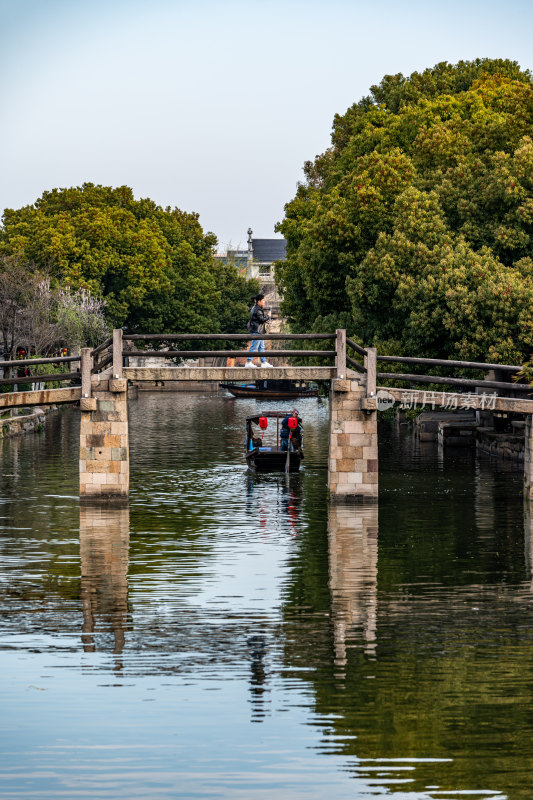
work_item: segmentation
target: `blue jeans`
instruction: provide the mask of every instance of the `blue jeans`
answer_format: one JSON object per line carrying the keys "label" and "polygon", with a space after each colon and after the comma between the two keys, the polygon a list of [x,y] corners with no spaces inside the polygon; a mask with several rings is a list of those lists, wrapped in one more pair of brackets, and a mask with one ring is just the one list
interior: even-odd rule
{"label": "blue jeans", "polygon": [[[265,352],[265,347],[264,340],[257,339],[252,340],[248,353],[256,353],[261,354]],[[261,362],[265,362],[266,358],[262,355],[260,357]],[[253,361],[251,357],[248,357],[247,362]]]}

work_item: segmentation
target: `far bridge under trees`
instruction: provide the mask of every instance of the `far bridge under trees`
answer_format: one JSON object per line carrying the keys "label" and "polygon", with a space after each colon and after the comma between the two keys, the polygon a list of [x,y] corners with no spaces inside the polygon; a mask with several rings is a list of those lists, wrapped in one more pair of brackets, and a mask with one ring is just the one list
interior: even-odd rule
{"label": "far bridge under trees", "polygon": [[[192,342],[247,342],[253,339],[296,342],[298,349],[268,349],[269,360],[313,360],[309,365],[281,366],[261,369],[261,379],[284,379],[326,382],[329,386],[330,408],[328,483],[331,500],[335,502],[376,502],[378,497],[378,409],[397,401],[404,408],[428,407],[517,413],[525,418],[524,493],[526,503],[533,503],[533,386],[487,378],[487,373],[504,377],[517,375],[521,366],[442,359],[378,355],[375,348],[364,348],[340,330],[330,334],[127,334],[117,328],[111,337],[96,348],[83,348],[80,356],[21,360],[0,362],[0,367],[31,367],[49,363],[66,365],[66,372],[0,379],[4,385],[78,381],[80,385],[0,394],[0,409],[73,403],[79,404],[81,414],[80,435],[80,498],[82,502],[127,503],[129,491],[128,382],[177,380],[184,381],[248,381],[256,376],[244,367],[212,366],[184,366],[177,362],[189,359],[248,357],[248,350],[191,350],[182,348]],[[461,377],[378,371],[378,364],[402,364],[409,368],[444,368],[450,372],[460,370],[478,370],[486,376],[475,379]],[[140,358],[175,360],[174,366],[138,367],[123,366],[133,356]],[[304,349],[307,342],[319,343],[329,349]],[[379,381],[395,382],[393,386],[380,386]],[[428,389],[412,388],[414,384],[428,385]],[[315,365],[322,360],[330,362],[326,365]],[[441,384],[444,391],[433,390]]]}

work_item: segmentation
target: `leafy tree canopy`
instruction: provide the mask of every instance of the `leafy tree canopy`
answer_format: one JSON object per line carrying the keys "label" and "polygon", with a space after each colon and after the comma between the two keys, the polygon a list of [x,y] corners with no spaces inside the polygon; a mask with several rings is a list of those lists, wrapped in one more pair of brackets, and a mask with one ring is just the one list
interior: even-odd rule
{"label": "leafy tree canopy", "polygon": [[277,226],[288,241],[288,259],[277,271],[284,295],[285,308],[295,330],[320,330],[345,325],[357,339],[378,346],[381,352],[503,361],[525,360],[533,348],[533,84],[530,74],[511,61],[483,59],[454,65],[442,63],[420,74],[387,76],[364,98],[334,120],[331,148],[304,167],[306,180],[285,208],[285,219]]}
{"label": "leafy tree canopy", "polygon": [[249,298],[256,286],[214,260],[212,252],[217,240],[212,233],[204,234],[197,214],[184,212],[176,208],[162,208],[149,199],[136,200],[131,189],[125,186],[114,188],[85,183],[82,187],[46,191],[33,205],[15,210],[5,209],[0,236],[0,254],[16,256],[48,272],[62,285],[76,290],[86,289],[105,300],[107,313],[112,324],[144,332],[244,332]]}

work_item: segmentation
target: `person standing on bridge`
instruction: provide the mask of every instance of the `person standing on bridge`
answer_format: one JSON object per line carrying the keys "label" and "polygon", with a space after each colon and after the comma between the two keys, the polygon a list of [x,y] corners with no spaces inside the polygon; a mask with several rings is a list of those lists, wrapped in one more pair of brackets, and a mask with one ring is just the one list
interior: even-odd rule
{"label": "person standing on bridge", "polygon": [[[270,318],[264,309],[265,297],[263,294],[259,294],[252,298],[253,306],[250,313],[250,319],[247,326],[250,333],[255,334],[264,334],[266,331],[266,324],[269,322]],[[265,347],[264,340],[258,339],[254,339],[251,343],[248,353],[257,353],[260,357],[261,363],[261,367],[271,367],[274,366],[267,362],[264,355]],[[249,356],[246,362],[245,366],[249,368],[257,366],[253,362],[253,356]]]}

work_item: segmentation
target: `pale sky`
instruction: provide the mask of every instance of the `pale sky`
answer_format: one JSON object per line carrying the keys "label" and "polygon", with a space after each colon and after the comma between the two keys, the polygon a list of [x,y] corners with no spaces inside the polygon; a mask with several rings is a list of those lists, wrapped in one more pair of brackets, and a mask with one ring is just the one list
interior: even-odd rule
{"label": "pale sky", "polygon": [[343,112],[386,74],[401,72],[406,75],[445,60],[453,63],[478,57],[508,58],[519,62],[523,68],[533,68],[533,3],[522,0],[440,0],[374,0],[263,0],[0,0],[0,210],[33,203],[44,190],[90,182],[115,186],[127,184],[137,197],[149,197],[160,204],[198,212],[202,226],[218,235],[219,247],[245,245],[248,226],[258,238],[269,238],[302,177],[302,163],[328,148],[334,113]]}

